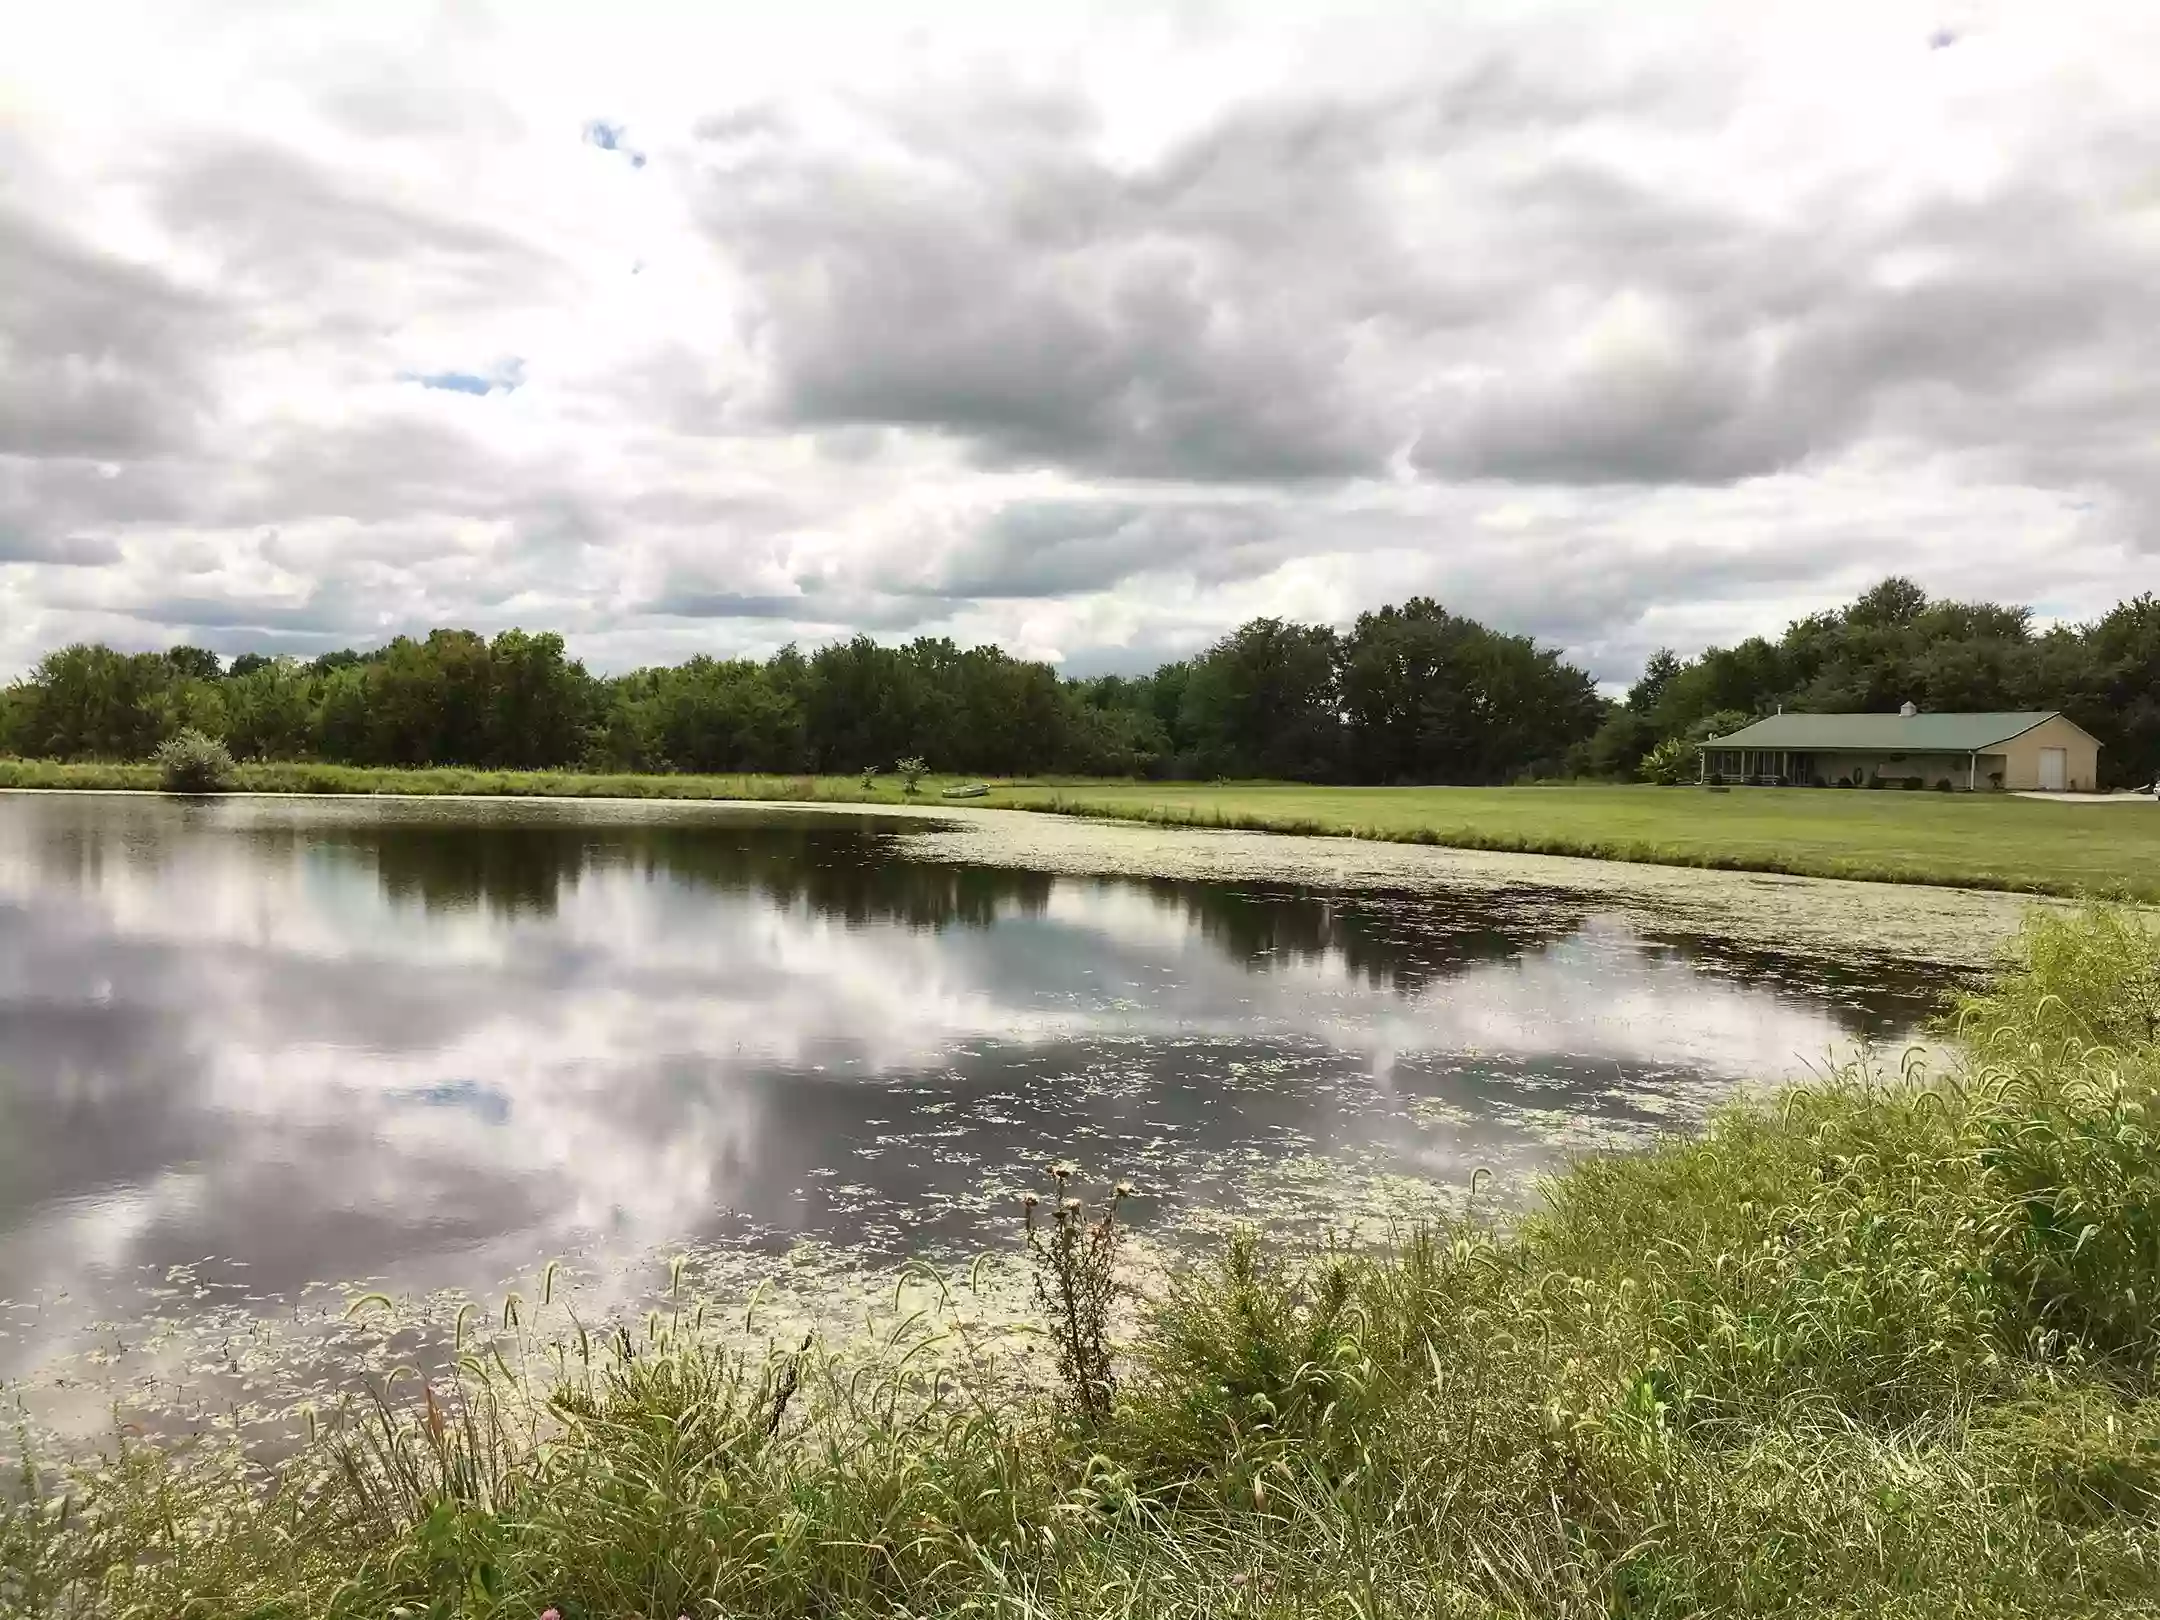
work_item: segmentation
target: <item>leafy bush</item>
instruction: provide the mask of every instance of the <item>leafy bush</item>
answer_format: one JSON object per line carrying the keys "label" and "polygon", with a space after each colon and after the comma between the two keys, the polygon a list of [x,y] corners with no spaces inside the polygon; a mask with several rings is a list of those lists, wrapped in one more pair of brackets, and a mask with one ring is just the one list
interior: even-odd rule
{"label": "leafy bush", "polygon": [[2010,1080],[1984,1116],[1982,1162],[1999,1197],[1988,1205],[1980,1227],[1991,1243],[1993,1269],[2014,1312],[2033,1332],[2061,1341],[2062,1349],[2150,1366],[2160,1348],[2160,1100],[2149,1084],[2082,1072],[2062,1086],[2018,1095],[2019,1082]]}
{"label": "leafy bush", "polygon": [[1644,781],[1659,785],[1678,785],[1697,773],[1696,749],[1683,738],[1673,737],[1661,742],[1646,755],[1638,766],[1638,774]]}
{"label": "leafy bush", "polygon": [[223,741],[187,727],[159,745],[150,757],[159,770],[163,789],[170,793],[199,794],[215,792],[226,784],[234,768],[234,762]]}
{"label": "leafy bush", "polygon": [[2094,904],[2079,911],[2034,908],[2003,955],[2000,972],[1986,989],[1961,996],[1956,1007],[1956,1031],[1989,1066],[2015,1065],[2047,1072],[2090,1055],[2095,1047],[2117,1055],[2147,1052],[2160,1042],[2160,931],[2137,910]]}
{"label": "leafy bush", "polygon": [[1899,785],[1902,791],[1920,791],[1923,786],[1922,780],[1916,776],[1908,776],[1901,779]]}
{"label": "leafy bush", "polygon": [[897,760],[893,770],[903,778],[905,794],[912,796],[918,794],[920,781],[927,774],[928,766],[920,757],[911,756]]}
{"label": "leafy bush", "polygon": [[1992,1268],[2026,1328],[2085,1352],[2150,1366],[2160,1351],[2160,932],[2136,910],[2092,906],[2080,914],[2030,912],[1993,986],[1959,1000],[1957,1030],[1982,1063],[1975,1112],[1981,1155],[1993,1192],[1981,1225],[1993,1244]]}
{"label": "leafy bush", "polygon": [[1948,778],[1939,778],[1934,785],[1936,791],[1946,793],[1953,791],[1952,784]]}

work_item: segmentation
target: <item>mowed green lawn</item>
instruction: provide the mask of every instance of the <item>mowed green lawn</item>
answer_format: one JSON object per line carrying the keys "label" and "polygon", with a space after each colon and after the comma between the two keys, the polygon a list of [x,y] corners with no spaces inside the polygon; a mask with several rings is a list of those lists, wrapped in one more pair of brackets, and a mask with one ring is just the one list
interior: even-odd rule
{"label": "mowed green lawn", "polygon": [[1862,790],[1661,788],[1613,785],[1486,788],[1317,787],[1285,784],[1162,784],[1122,782],[1000,786],[987,803],[1147,821],[1331,834],[1462,847],[1889,881],[1953,884],[2067,894],[2113,891],[2160,902],[2160,805],[2143,802],[2045,802],[2005,796]]}

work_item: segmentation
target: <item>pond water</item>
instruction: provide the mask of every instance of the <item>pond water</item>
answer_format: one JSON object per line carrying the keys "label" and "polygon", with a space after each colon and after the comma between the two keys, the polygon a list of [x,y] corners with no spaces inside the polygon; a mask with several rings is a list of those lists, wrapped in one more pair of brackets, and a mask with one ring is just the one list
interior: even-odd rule
{"label": "pond water", "polygon": [[550,1255],[628,1265],[694,1245],[776,1255],[807,1240],[880,1261],[1010,1242],[1014,1194],[1056,1157],[1135,1182],[1134,1220],[1163,1231],[1223,1211],[1319,1227],[1465,1184],[1483,1166],[1512,1188],[1559,1152],[1683,1129],[1739,1083],[1797,1077],[1866,1039],[1895,1052],[1935,1006],[1941,973],[1720,948],[1623,919],[1580,892],[1322,892],[1284,884],[1055,875],[931,859],[932,823],[767,808],[453,801],[224,800],[0,795],[0,1377],[20,1377],[109,1324],[218,1308],[266,1315],[324,1284],[480,1291]]}

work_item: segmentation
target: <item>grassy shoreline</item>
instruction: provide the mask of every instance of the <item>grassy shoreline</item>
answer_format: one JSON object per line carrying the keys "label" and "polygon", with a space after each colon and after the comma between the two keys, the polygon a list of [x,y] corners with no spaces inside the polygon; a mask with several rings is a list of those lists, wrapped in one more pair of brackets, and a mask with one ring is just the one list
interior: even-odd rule
{"label": "grassy shoreline", "polygon": [[[2160,1151],[2160,940],[2131,912],[2032,916],[2018,965],[1962,1008],[1962,1066],[1937,1080],[1851,1074],[1727,1112],[1701,1139],[1574,1165],[1515,1226],[1443,1221],[1382,1248],[1281,1255],[1246,1237],[1180,1278],[1077,1399],[892,1369],[867,1380],[815,1345],[741,1359],[693,1324],[574,1346],[534,1379],[478,1340],[456,1376],[377,1390],[266,1485],[227,1460],[127,1446],[96,1465],[30,1472],[0,1503],[0,1605],[15,1615],[520,1617],[824,1615],[1218,1616],[2106,1615],[2160,1606]],[[1075,1322],[1054,1282],[1044,1298],[1046,1338],[1062,1347]]]}
{"label": "grassy shoreline", "polygon": [[1154,825],[1334,836],[1494,852],[1562,856],[1679,867],[2076,897],[2098,893],[2160,902],[2160,814],[2145,806],[2062,806],[2012,797],[1744,788],[1718,794],[1695,788],[1565,785],[1500,788],[1338,788],[1264,784],[1057,784],[1001,789],[992,802],[1013,808]]}
{"label": "grassy shoreline", "polygon": [[[1331,836],[1504,853],[1566,856],[1643,864],[2067,896],[2110,894],[2160,904],[2160,813],[2148,806],[2065,806],[1997,796],[1746,789],[1725,793],[1627,786],[1579,785],[1491,789],[1320,787],[1285,784],[1190,784],[1087,781],[997,782],[966,805],[1165,826]],[[930,777],[913,800],[889,774],[866,789],[857,777],[659,775],[249,763],[236,767],[231,788],[263,793],[511,796],[932,805],[960,778]],[[76,764],[0,759],[0,788],[156,790],[158,772],[148,764]]]}
{"label": "grassy shoreline", "polygon": [[[876,788],[865,790],[855,776],[693,775],[559,771],[494,770],[458,767],[366,767],[303,762],[245,762],[234,767],[226,792],[316,796],[611,798],[696,801],[906,803],[898,779],[883,777]],[[159,769],[148,763],[60,762],[0,758],[0,790],[160,792]],[[958,778],[924,778],[923,794],[931,798]]]}

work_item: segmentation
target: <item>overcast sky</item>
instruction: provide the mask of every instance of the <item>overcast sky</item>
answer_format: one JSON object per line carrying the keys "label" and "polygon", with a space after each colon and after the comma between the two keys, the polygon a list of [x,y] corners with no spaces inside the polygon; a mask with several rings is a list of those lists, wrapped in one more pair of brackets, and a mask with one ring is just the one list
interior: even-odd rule
{"label": "overcast sky", "polygon": [[0,675],[72,640],[309,653],[443,624],[558,629],[598,669],[870,634],[990,640],[1081,672],[1152,667],[1259,613],[1338,622],[1413,593],[1564,646],[1604,681],[1627,680],[1660,642],[1692,652],[1839,602],[1886,572],[2075,619],[2160,581],[2160,3],[1715,4],[855,5],[179,3],[74,3],[12,14],[0,63]]}

